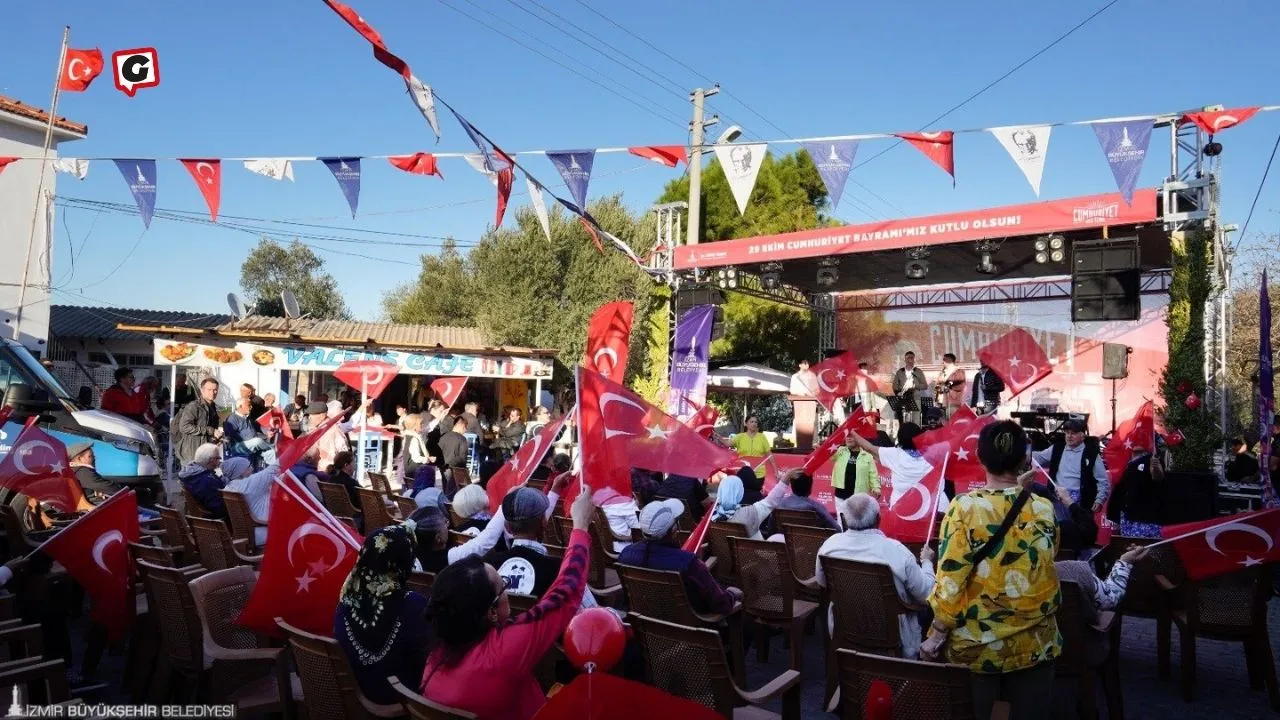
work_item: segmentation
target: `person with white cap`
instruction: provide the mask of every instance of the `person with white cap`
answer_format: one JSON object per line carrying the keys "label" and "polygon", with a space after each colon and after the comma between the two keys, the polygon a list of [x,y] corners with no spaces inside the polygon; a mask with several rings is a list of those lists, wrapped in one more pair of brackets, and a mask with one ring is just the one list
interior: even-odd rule
{"label": "person with white cap", "polygon": [[219,519],[228,519],[227,513],[219,491],[226,485],[216,472],[222,461],[221,446],[211,443],[205,443],[196,449],[193,461],[179,471],[178,477],[183,486],[203,509]]}
{"label": "person with white cap", "polygon": [[488,511],[489,501],[485,488],[478,484],[471,484],[459,489],[452,502],[453,511],[462,521],[454,530],[474,536],[478,536],[490,519]]}
{"label": "person with white cap", "polygon": [[675,541],[673,533],[677,520],[686,511],[684,502],[677,499],[658,499],[649,503],[641,510],[638,523],[644,537],[642,541],[631,544],[620,553],[617,562],[621,564],[658,570],[679,572],[691,604],[696,612],[707,614],[727,614],[743,596],[742,591],[734,587],[725,588],[713,577],[704,562],[693,553],[682,549]]}

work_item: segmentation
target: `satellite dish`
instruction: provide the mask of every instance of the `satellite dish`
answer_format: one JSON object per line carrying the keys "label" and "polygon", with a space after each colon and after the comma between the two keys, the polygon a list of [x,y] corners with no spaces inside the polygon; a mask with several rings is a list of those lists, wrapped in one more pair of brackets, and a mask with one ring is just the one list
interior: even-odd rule
{"label": "satellite dish", "polygon": [[295,319],[301,316],[299,305],[295,295],[287,289],[282,291],[281,295],[284,311],[287,318]]}
{"label": "satellite dish", "polygon": [[241,320],[248,316],[249,312],[243,301],[234,293],[228,293],[227,298],[228,305],[235,320]]}

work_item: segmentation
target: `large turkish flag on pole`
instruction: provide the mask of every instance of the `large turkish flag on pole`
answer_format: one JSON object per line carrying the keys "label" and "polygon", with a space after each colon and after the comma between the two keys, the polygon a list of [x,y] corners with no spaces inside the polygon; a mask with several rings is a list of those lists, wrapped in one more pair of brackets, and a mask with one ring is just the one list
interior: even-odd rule
{"label": "large turkish flag on pole", "polygon": [[878,384],[867,374],[859,370],[857,358],[850,352],[846,351],[822,361],[811,368],[816,378],[816,396],[820,404],[830,412],[833,412],[833,406],[836,399],[854,394],[857,390],[857,383],[859,379],[863,380],[869,393],[877,390]]}
{"label": "large turkish flag on pole", "polygon": [[944,478],[953,481],[957,495],[986,485],[986,473],[977,458],[977,442],[982,429],[997,421],[994,414],[976,416],[968,407],[962,407],[946,425],[918,436],[915,440],[916,449],[929,456],[929,449],[935,446],[944,446],[947,453],[947,467]]}
{"label": "large turkish flag on pole", "polygon": [[376,399],[397,374],[399,369],[395,364],[379,360],[358,360],[345,362],[335,370],[333,374],[338,380],[359,391],[367,398]]}
{"label": "large turkish flag on pole", "polygon": [[468,378],[464,376],[458,377],[442,377],[432,381],[430,385],[431,389],[439,395],[441,400],[448,408],[452,408],[457,401],[466,385]]}
{"label": "large turkish flag on pole", "polygon": [[623,382],[629,355],[629,344],[634,315],[634,304],[629,301],[617,301],[603,305],[595,311],[589,323],[583,362],[583,366],[596,372],[619,384]]}

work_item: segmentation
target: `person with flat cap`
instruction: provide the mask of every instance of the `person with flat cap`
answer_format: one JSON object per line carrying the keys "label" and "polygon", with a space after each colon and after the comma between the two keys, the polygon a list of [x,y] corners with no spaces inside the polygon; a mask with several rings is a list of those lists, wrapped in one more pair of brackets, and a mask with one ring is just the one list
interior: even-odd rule
{"label": "person with flat cap", "polygon": [[1096,513],[1102,508],[1110,492],[1109,476],[1101,455],[1101,446],[1097,437],[1087,436],[1087,427],[1084,419],[1072,417],[1063,424],[1063,437],[1056,440],[1052,446],[1033,454],[1034,461],[1047,471],[1054,484],[1065,489],[1070,496],[1083,507]]}
{"label": "person with flat cap", "polygon": [[96,505],[104,501],[110,496],[119,491],[120,487],[108,481],[97,472],[95,465],[95,458],[91,442],[74,442],[67,446],[67,453],[71,467],[88,501]]}
{"label": "person with flat cap", "polygon": [[[507,494],[501,503],[501,516],[505,518],[506,531],[512,538],[507,548],[490,552],[485,558],[485,562],[497,569],[498,576],[506,581],[509,591],[540,598],[555,581],[560,572],[561,559],[549,555],[546,547],[540,542],[551,508],[548,496],[533,488],[520,487]],[[584,593],[581,608],[599,607],[597,602],[588,588]]]}

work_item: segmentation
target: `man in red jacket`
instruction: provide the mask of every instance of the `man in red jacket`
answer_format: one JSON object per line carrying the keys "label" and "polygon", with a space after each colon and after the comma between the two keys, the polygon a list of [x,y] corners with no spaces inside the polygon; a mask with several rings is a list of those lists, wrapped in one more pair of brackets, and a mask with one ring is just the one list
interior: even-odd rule
{"label": "man in red jacket", "polygon": [[131,369],[126,367],[118,367],[114,373],[115,385],[104,391],[101,398],[101,409],[127,417],[141,423],[145,423],[145,416],[148,409],[148,398],[145,392],[134,392],[134,375]]}

